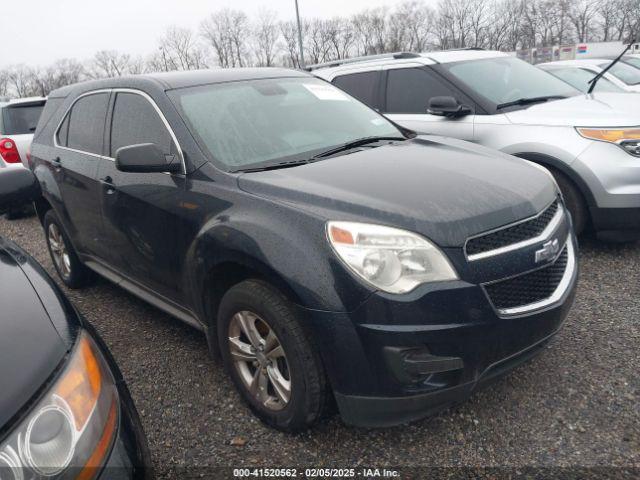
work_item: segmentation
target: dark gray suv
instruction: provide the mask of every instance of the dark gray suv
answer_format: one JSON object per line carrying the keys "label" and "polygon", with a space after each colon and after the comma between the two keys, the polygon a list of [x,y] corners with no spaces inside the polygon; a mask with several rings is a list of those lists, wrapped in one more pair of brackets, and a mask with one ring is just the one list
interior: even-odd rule
{"label": "dark gray suv", "polygon": [[536,354],[561,325],[571,305],[577,277],[576,246],[570,220],[555,182],[547,171],[528,162],[461,141],[435,137],[417,137],[331,85],[302,72],[276,69],[243,69],[157,74],[84,83],[52,92],[32,146],[32,162],[44,196],[36,205],[56,268],[67,286],[82,287],[94,271],[205,333],[212,351],[220,354],[241,395],[256,414],[273,427],[291,431],[307,428],[320,418],[332,395],[346,423],[370,426],[390,425],[418,418],[465,398],[478,386]]}

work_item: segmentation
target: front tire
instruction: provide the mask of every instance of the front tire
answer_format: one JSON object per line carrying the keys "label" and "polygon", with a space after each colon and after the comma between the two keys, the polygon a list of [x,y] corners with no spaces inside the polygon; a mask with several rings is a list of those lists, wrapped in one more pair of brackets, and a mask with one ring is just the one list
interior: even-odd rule
{"label": "front tire", "polygon": [[320,419],[325,409],[327,396],[326,378],[316,349],[306,336],[295,308],[283,295],[268,284],[258,280],[246,280],[232,287],[222,298],[218,313],[218,336],[223,362],[237,389],[254,414],[267,424],[282,431],[295,432],[309,428]]}
{"label": "front tire", "polygon": [[53,210],[48,210],[45,215],[43,221],[45,236],[49,252],[55,268],[60,278],[64,284],[73,289],[81,288],[89,284],[92,278],[91,271],[80,261],[57,216]]}

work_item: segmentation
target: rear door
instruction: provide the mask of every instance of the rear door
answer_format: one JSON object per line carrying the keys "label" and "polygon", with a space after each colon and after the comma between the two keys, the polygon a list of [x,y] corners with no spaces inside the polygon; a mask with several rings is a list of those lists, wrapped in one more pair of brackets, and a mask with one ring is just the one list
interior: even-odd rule
{"label": "rear door", "polygon": [[99,251],[100,243],[101,212],[100,205],[100,190],[96,176],[99,162],[103,152],[103,142],[106,116],[110,96],[110,92],[100,91],[83,95],[76,100],[64,118],[55,134],[53,155],[45,160],[49,163],[63,202],[63,208],[59,213],[66,230],[74,241],[74,245],[79,252],[94,255]]}
{"label": "rear door", "polygon": [[98,177],[101,183],[100,197],[102,206],[104,250],[102,256],[119,273],[169,300],[180,303],[182,299],[181,284],[182,259],[188,247],[180,243],[185,229],[181,223],[182,203],[186,179],[183,174],[149,173],[128,173],[118,171],[114,160],[119,148],[142,143],[154,143],[164,151],[167,158],[181,154],[174,135],[165,119],[151,98],[144,93],[136,90],[115,90],[105,140],[109,157],[101,160]]}
{"label": "rear door", "polygon": [[384,66],[383,82],[384,86],[383,113],[397,123],[422,134],[432,134],[448,136],[471,141],[474,137],[474,114],[455,119],[427,114],[430,98],[440,96],[448,96],[456,98],[459,102],[469,106],[475,112],[475,106],[473,102],[441,76],[428,67],[421,65],[410,66],[404,65],[388,65]]}

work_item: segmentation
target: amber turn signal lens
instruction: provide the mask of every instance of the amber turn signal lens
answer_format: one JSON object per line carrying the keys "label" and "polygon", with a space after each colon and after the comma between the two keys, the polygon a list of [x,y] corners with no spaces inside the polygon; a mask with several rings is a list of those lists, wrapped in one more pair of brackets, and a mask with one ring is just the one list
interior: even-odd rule
{"label": "amber turn signal lens", "polygon": [[624,140],[640,140],[640,128],[630,129],[601,129],[577,128],[580,135],[586,138],[613,143],[618,143]]}
{"label": "amber turn signal lens", "polygon": [[77,430],[81,431],[89,418],[99,397],[102,383],[101,372],[98,361],[87,337],[83,336],[78,347],[78,354],[74,357],[67,373],[58,386],[55,393],[65,400],[72,412],[75,420]]}
{"label": "amber turn signal lens", "polygon": [[353,245],[355,242],[351,232],[340,228],[336,226],[331,226],[330,231],[331,240],[335,243],[346,244]]}

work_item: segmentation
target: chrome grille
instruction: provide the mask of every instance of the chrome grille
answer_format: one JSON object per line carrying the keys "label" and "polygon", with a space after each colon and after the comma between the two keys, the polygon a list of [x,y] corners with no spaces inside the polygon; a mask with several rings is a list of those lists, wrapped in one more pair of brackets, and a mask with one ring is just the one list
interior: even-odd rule
{"label": "chrome grille", "polygon": [[471,259],[476,256],[535,238],[542,234],[547,227],[551,222],[558,211],[560,202],[556,200],[540,214],[528,220],[482,235],[472,238],[468,240],[465,247],[467,256]]}

